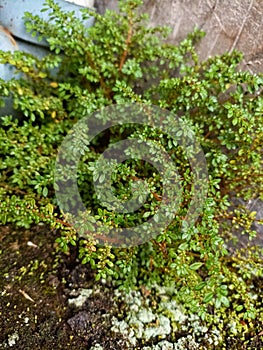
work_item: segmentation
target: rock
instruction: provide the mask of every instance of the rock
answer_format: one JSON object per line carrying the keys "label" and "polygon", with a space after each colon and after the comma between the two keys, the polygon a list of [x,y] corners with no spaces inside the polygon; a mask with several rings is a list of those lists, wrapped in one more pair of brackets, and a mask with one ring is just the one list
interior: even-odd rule
{"label": "rock", "polygon": [[73,331],[82,336],[87,334],[87,330],[90,319],[90,317],[89,313],[85,311],[80,311],[82,312],[79,312],[67,321],[67,322]]}
{"label": "rock", "polygon": [[235,209],[244,207],[247,210],[251,212],[256,212],[256,219],[252,225],[250,229],[256,231],[256,236],[251,239],[248,234],[241,234],[244,229],[240,227],[236,229],[233,224],[232,225],[230,220],[228,224],[232,226],[231,233],[232,237],[226,238],[226,247],[230,254],[236,255],[234,254],[241,249],[246,249],[249,247],[263,247],[263,225],[258,222],[263,219],[263,201],[258,198],[245,201],[243,199],[233,195],[230,198],[230,206],[229,208],[231,212]]}

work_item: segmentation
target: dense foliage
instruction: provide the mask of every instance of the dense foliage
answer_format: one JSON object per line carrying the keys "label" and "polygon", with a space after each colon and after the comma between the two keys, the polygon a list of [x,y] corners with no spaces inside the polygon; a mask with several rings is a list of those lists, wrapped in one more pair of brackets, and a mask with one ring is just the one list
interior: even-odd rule
{"label": "dense foliage", "polygon": [[[14,107],[21,117],[4,116],[1,121],[0,140],[1,165],[0,218],[3,225],[9,222],[25,228],[42,221],[61,231],[61,237],[57,241],[59,248],[68,251],[72,245],[77,247],[80,259],[96,270],[97,278],[109,279],[115,285],[127,288],[134,286],[160,284],[172,284],[176,292],[176,298],[192,311],[208,318],[207,305],[211,304],[223,313],[231,306],[233,320],[259,318],[263,308],[250,289],[251,281],[262,273],[261,250],[256,247],[230,254],[225,243],[237,232],[253,236],[257,233],[251,229],[257,213],[247,210],[245,206],[234,206],[232,201],[236,196],[245,200],[263,198],[262,176],[263,100],[262,95],[263,77],[238,70],[238,65],[243,56],[238,52],[228,53],[200,62],[194,47],[204,34],[196,30],[177,46],[165,43],[169,30],[165,28],[152,28],[147,25],[147,15],[138,15],[139,0],[120,1],[120,13],[108,11],[102,16],[90,10],[83,10],[83,19],[91,15],[96,19],[95,25],[88,29],[71,13],[63,13],[52,0],[46,0],[47,7],[52,9],[53,22],[44,22],[37,16],[26,14],[26,25],[29,30],[46,38],[50,46],[50,54],[40,60],[32,55],[19,52],[0,52],[0,63],[13,65],[22,74],[11,80],[0,82],[0,96],[13,98]],[[111,128],[91,144],[81,158],[78,170],[78,185],[86,206],[94,213],[96,219],[112,226],[135,225],[154,213],[160,204],[162,193],[161,176],[148,164],[133,159],[121,163],[112,180],[119,198],[129,198],[134,177],[147,179],[151,194],[138,214],[117,215],[101,206],[93,190],[92,165],[107,146],[124,138],[151,139],[166,149],[176,162],[184,187],[184,200],[173,222],[154,239],[142,245],[129,248],[116,248],[98,245],[95,239],[78,238],[78,234],[68,222],[66,213],[61,213],[56,201],[53,183],[54,179],[54,166],[59,146],[68,132],[77,121],[102,107],[123,103],[138,103],[158,106],[174,113],[193,129],[206,157],[209,176],[208,191],[203,211],[194,227],[183,233],[180,226],[191,197],[191,169],[181,150],[161,130],[152,130],[146,126],[128,126],[124,128]]]}

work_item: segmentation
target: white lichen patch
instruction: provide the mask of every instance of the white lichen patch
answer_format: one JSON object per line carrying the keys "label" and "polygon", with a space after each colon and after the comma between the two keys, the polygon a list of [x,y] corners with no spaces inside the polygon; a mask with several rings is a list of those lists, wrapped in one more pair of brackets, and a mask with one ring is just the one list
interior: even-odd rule
{"label": "white lichen patch", "polygon": [[183,350],[187,349],[192,350],[199,350],[200,346],[200,344],[196,342],[193,336],[194,335],[188,335],[185,337],[183,337],[179,339],[175,344],[174,342],[174,350]]}
{"label": "white lichen patch", "polygon": [[68,300],[69,305],[73,305],[72,304],[79,308],[80,307],[84,306],[83,305],[90,296],[92,295],[93,291],[92,289],[84,289],[84,288],[79,290],[80,293],[78,297],[69,299]]}
{"label": "white lichen patch", "polygon": [[104,350],[104,349],[100,344],[96,344],[89,349],[91,350]]}
{"label": "white lichen patch", "polygon": [[143,334],[145,340],[148,340],[155,337],[159,336],[159,338],[164,338],[171,333],[171,329],[170,322],[169,318],[166,317],[162,315],[161,315],[159,316],[158,316],[156,324],[146,328]]}
{"label": "white lichen patch", "polygon": [[149,323],[154,321],[155,320],[155,316],[151,310],[149,309],[144,308],[140,310],[137,314],[137,316],[138,320],[142,322],[143,323]]}
{"label": "white lichen patch", "polygon": [[16,332],[13,333],[8,336],[8,345],[11,347],[15,346],[17,342],[19,339],[19,334]]}
{"label": "white lichen patch", "polygon": [[[130,343],[130,347],[136,349],[139,339],[141,343],[153,340],[157,340],[157,344],[149,346],[143,346],[143,350],[157,349],[172,350],[198,350],[204,338],[210,344],[214,346],[218,345],[222,338],[219,330],[209,331],[197,315],[188,315],[184,312],[182,307],[174,300],[171,293],[165,294],[165,289],[158,288],[157,294],[161,301],[155,307],[151,307],[150,297],[145,297],[138,291],[133,291],[123,295],[119,290],[114,294],[118,299],[124,301],[127,307],[124,319],[116,318],[112,318],[112,326],[111,330],[116,333],[120,332],[126,337]],[[175,342],[168,341],[179,329],[187,335],[173,341]]]}
{"label": "white lichen patch", "polygon": [[160,303],[160,309],[170,318],[172,322],[177,322],[181,324],[182,323],[187,319],[186,315],[184,314],[182,308],[177,304],[175,300],[171,300],[169,301],[165,301]]}

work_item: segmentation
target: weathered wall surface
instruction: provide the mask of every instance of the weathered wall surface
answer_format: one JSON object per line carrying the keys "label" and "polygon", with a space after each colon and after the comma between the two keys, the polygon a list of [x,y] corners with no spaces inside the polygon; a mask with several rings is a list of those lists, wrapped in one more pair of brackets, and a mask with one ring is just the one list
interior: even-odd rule
{"label": "weathered wall surface", "polygon": [[[191,31],[196,27],[203,29],[207,34],[197,48],[202,60],[211,55],[219,54],[236,49],[242,51],[245,55],[243,67],[253,72],[263,72],[263,0],[157,0],[144,0],[144,4],[142,11],[149,13],[152,25],[169,25],[172,29],[169,41],[175,43],[179,42]],[[117,10],[118,0],[95,0],[95,5],[100,13],[104,12],[106,8]]]}

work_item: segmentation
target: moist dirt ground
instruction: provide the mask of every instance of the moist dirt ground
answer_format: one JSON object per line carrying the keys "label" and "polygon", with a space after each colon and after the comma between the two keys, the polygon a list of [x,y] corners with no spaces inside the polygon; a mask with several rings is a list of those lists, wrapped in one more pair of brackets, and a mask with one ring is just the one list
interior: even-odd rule
{"label": "moist dirt ground", "polygon": [[[88,349],[98,342],[107,349],[123,349],[120,334],[111,333],[110,315],[119,312],[118,308],[114,307],[111,294],[105,286],[105,292],[99,293],[94,297],[89,298],[89,302],[85,307],[85,311],[80,311],[69,305],[68,300],[78,288],[94,288],[94,279],[92,273],[87,267],[78,262],[73,251],[68,255],[61,255],[55,254],[55,246],[56,232],[48,230],[45,226],[40,225],[30,230],[14,230],[10,227],[2,227],[0,235],[1,252],[0,267],[0,288],[1,292],[0,305],[0,349],[11,348],[24,350],[28,349],[33,350],[41,349],[45,350],[68,349]],[[102,320],[102,316],[105,312],[110,316]]]}
{"label": "moist dirt ground", "polygon": [[[86,265],[82,265],[78,260],[74,249],[68,254],[57,253],[55,240],[59,233],[42,225],[38,225],[31,229],[15,229],[9,226],[1,226],[0,232],[0,349],[43,350],[69,349],[73,350],[92,349],[101,349],[95,345],[99,344],[103,349],[110,350],[141,349],[140,343],[135,347],[128,347],[125,335],[111,331],[112,327],[111,321],[113,317],[119,318],[127,312],[124,304],[115,300],[113,287],[94,282],[94,274]],[[76,297],[80,288],[100,290],[93,295],[79,308],[69,302],[69,299]],[[253,329],[246,335],[251,338],[248,349],[263,349],[262,336],[255,336]],[[239,339],[232,338],[228,345],[227,349],[245,349]],[[154,345],[154,341],[147,344],[151,350]],[[179,331],[178,336],[182,336]]]}

